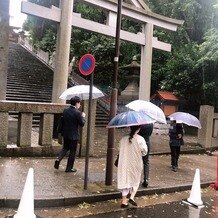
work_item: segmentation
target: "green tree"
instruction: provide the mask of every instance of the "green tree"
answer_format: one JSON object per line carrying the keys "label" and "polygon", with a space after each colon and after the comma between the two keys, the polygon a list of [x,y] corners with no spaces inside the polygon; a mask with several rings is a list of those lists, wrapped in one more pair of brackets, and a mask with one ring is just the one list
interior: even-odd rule
{"label": "green tree", "polygon": [[200,0],[178,0],[174,1],[164,0],[144,0],[154,12],[162,14],[166,16],[177,18],[185,21],[183,26],[179,27],[177,32],[168,32],[155,28],[155,35],[162,40],[172,44],[172,51],[169,55],[165,52],[153,51],[152,82],[152,90],[161,89],[172,91],[179,96],[187,99],[189,103],[196,106],[198,109],[200,104],[206,104],[218,105],[212,93],[217,93],[217,84],[215,74],[217,71],[217,61],[215,61],[217,55],[216,36],[217,32],[214,29],[212,35],[210,29],[212,27],[217,28],[217,11],[214,5],[217,1],[213,0],[206,1]]}
{"label": "green tree", "polygon": [[205,104],[210,104],[216,106],[218,106],[218,58],[218,29],[211,29],[205,34],[204,41],[199,47],[200,51],[200,57],[198,61],[197,62],[196,67],[202,74],[202,78],[203,82],[202,86],[203,92],[203,97],[204,95],[203,102]]}
{"label": "green tree", "polygon": [[[32,16],[28,16],[26,20],[23,25],[23,29],[29,32],[30,36],[29,38],[32,43],[34,47],[42,49],[45,51],[53,52],[55,46],[57,29],[57,24],[54,22],[38,17]],[[59,6],[59,0],[27,0],[30,2],[47,7],[51,7],[53,5],[57,7]]]}

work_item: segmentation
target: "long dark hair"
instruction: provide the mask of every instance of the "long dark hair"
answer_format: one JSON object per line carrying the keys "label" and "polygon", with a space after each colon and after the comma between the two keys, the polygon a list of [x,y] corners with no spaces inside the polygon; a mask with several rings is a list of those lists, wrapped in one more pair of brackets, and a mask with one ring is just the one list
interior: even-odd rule
{"label": "long dark hair", "polygon": [[141,126],[139,125],[137,126],[130,126],[130,131],[131,129],[129,136],[129,142],[132,143],[132,140],[133,136],[138,129],[140,129]]}

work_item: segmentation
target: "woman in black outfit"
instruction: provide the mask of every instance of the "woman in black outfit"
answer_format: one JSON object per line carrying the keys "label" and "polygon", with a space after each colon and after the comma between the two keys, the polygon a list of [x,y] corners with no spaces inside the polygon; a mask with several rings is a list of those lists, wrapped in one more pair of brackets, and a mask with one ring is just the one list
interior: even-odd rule
{"label": "woman in black outfit", "polygon": [[183,132],[183,127],[181,123],[176,123],[176,122],[174,119],[171,123],[169,130],[169,135],[170,139],[169,143],[171,152],[171,161],[172,171],[176,172],[178,168],[178,162],[180,154],[180,151],[181,145],[184,145],[183,136],[184,130]]}

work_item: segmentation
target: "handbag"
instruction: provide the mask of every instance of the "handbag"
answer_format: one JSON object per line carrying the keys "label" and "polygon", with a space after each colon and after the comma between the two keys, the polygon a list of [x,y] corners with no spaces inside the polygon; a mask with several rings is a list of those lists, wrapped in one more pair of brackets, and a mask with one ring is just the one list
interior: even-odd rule
{"label": "handbag", "polygon": [[118,154],[115,160],[114,164],[117,168],[118,167],[119,155],[120,154]]}

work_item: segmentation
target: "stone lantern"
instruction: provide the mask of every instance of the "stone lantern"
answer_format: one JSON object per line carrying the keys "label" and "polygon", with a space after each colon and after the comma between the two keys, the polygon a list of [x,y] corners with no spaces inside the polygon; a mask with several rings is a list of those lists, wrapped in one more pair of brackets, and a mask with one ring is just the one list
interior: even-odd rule
{"label": "stone lantern", "polygon": [[139,84],[138,86],[139,81],[140,69],[140,65],[137,61],[137,60],[136,56],[133,56],[132,62],[125,66],[119,68],[122,69],[126,69],[128,72],[128,78],[129,83],[126,88],[122,91],[120,96],[119,97],[119,101],[122,101],[123,103],[130,102],[130,101],[138,99],[139,91]]}

